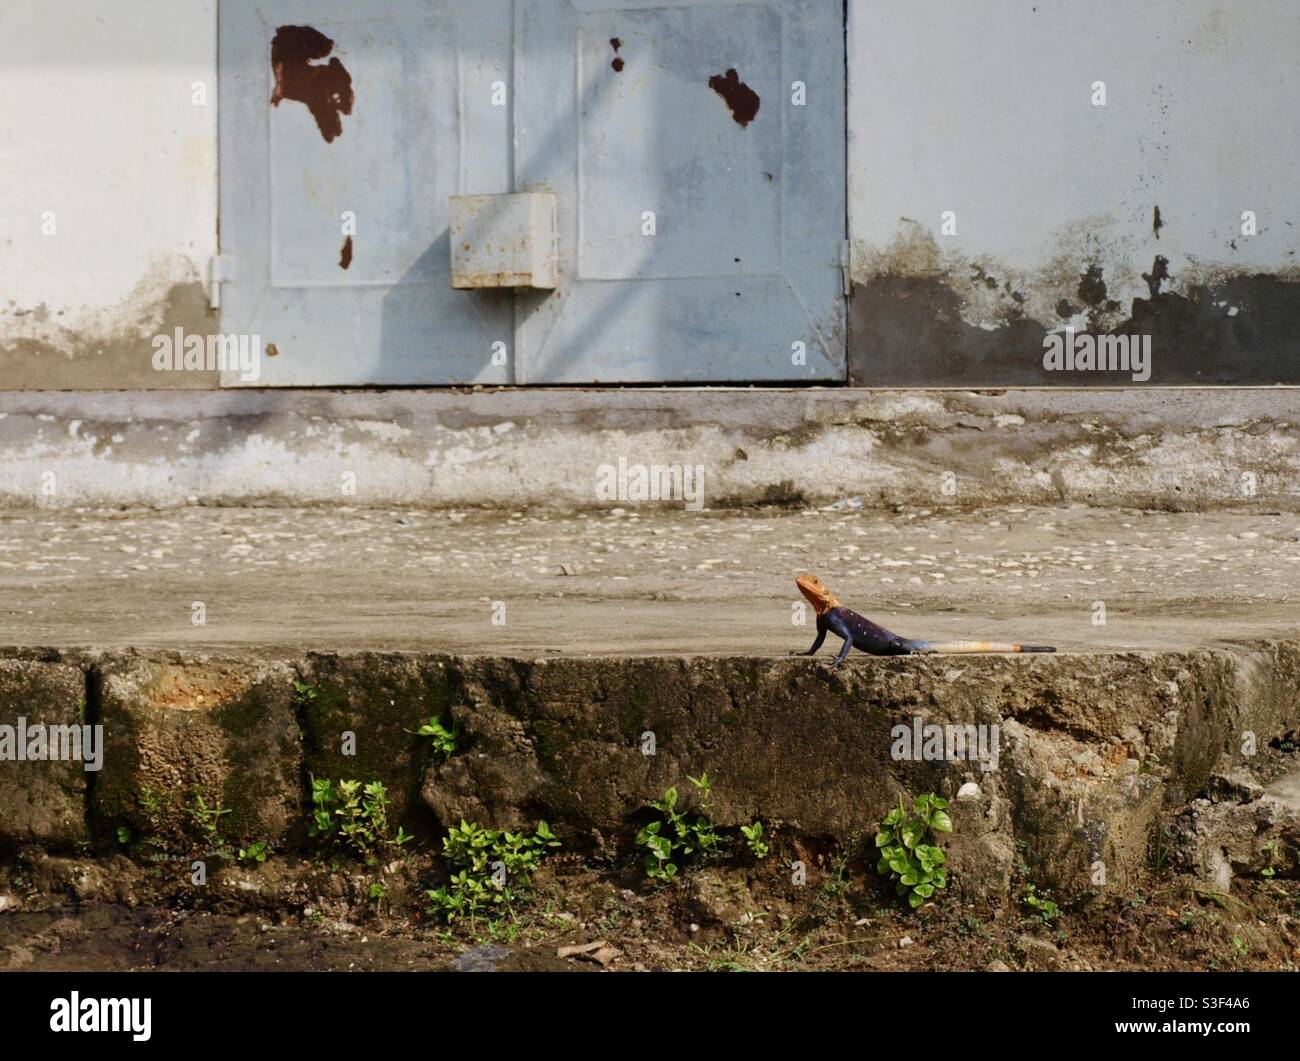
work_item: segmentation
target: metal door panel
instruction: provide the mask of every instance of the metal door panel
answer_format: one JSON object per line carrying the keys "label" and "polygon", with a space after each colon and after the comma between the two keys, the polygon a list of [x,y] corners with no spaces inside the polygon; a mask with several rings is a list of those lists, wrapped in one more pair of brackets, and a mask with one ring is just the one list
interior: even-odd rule
{"label": "metal door panel", "polygon": [[[552,191],[559,196],[560,289],[518,297],[518,379],[529,382],[840,380],[845,377],[842,255],[845,222],[843,25],[838,0],[796,0],[779,4],[736,2],[585,3],[568,0],[519,0],[515,66],[516,188]],[[749,117],[710,86],[710,78],[730,78],[758,95],[757,112]],[[807,106],[791,104],[793,81],[807,84]],[[642,234],[648,212],[654,214],[654,235]],[[806,349],[806,364],[793,363],[798,343]]]}
{"label": "metal door panel", "polygon": [[[509,293],[455,291],[450,288],[449,198],[457,194],[509,191],[509,106],[492,104],[492,85],[509,83],[512,16],[510,0],[479,0],[475,4],[407,0],[377,4],[343,0],[224,0],[220,6],[221,157],[222,332],[258,334],[268,352],[258,385],[329,385],[508,382],[511,366],[491,363],[494,342],[512,346],[513,306]],[[335,42],[332,51],[310,63],[321,68],[337,58],[350,76],[355,102],[330,141],[308,105],[289,97],[270,104],[277,82],[271,63],[271,44],[281,26],[310,26]],[[354,213],[356,232],[349,247],[342,230],[344,212]],[[227,372],[222,384],[240,385],[239,375]]]}

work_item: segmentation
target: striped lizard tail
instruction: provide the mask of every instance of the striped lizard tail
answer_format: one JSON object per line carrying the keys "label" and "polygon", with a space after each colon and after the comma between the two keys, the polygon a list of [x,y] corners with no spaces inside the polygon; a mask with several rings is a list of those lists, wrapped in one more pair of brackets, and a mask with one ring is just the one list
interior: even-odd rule
{"label": "striped lizard tail", "polygon": [[982,641],[955,641],[914,641],[909,644],[911,652],[917,654],[943,653],[948,654],[1000,653],[1051,653],[1057,650],[1052,646]]}

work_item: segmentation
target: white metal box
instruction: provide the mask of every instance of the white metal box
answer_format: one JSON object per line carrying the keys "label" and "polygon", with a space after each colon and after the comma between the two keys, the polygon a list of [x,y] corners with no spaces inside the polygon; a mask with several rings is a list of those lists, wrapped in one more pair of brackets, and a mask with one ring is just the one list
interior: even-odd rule
{"label": "white metal box", "polygon": [[451,287],[461,289],[502,288],[554,289],[556,285],[556,196],[549,192],[450,197]]}

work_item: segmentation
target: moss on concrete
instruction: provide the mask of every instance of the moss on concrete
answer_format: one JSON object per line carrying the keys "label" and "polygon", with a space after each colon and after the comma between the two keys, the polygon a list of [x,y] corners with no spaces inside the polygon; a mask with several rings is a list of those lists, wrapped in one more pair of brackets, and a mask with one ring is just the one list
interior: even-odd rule
{"label": "moss on concrete", "polygon": [[187,851],[204,840],[194,815],[200,793],[206,806],[230,811],[220,818],[220,836],[232,845],[263,841],[282,847],[301,827],[301,737],[293,705],[292,670],[285,664],[244,664],[230,661],[166,659],[158,661],[124,653],[101,662],[99,715],[105,731],[106,763],[93,791],[92,812],[98,833],[109,837],[119,825],[131,829],[133,837],[165,852]]}
{"label": "moss on concrete", "polygon": [[[80,761],[19,761],[0,761],[0,848],[35,843],[55,849],[71,846],[86,838],[85,802],[89,775]],[[17,727],[19,718],[25,718],[28,725],[80,725],[84,720],[85,677],[80,667],[71,664],[12,658],[0,660],[0,724]]]}
{"label": "moss on concrete", "polygon": [[418,800],[422,771],[432,757],[428,741],[416,735],[417,728],[432,717],[447,715],[453,700],[454,681],[450,657],[367,653],[339,655],[313,653],[300,666],[301,681],[309,688],[298,700],[305,731],[305,770],[312,776],[337,780],[383,781],[392,800],[391,818],[417,835],[428,835],[431,825]]}

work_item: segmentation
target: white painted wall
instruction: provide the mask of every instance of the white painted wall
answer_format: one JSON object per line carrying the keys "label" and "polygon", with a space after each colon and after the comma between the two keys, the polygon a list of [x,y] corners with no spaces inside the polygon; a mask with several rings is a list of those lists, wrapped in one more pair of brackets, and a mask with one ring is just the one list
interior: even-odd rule
{"label": "white painted wall", "polygon": [[[1139,273],[1164,253],[1175,276],[1197,277],[1217,268],[1276,272],[1296,267],[1300,233],[1300,199],[1296,195],[1300,134],[1295,102],[1300,93],[1300,5],[1293,0],[952,0],[850,0],[849,196],[856,279],[901,263],[882,253],[911,219],[933,234],[949,264],[985,260],[1042,287],[1042,298],[1055,297],[1053,269],[1067,274],[1090,256],[1104,261],[1112,298],[1147,295]],[[1238,235],[1242,210],[1256,210],[1261,234],[1245,240]],[[941,213],[957,211],[957,236],[940,236]],[[1090,100],[1093,81],[1105,81],[1108,105],[1095,108]],[[1157,242],[1151,229],[1153,206],[1159,204],[1165,225]]]}
{"label": "white painted wall", "polygon": [[[216,252],[217,168],[216,0],[4,0],[0,5],[0,343],[25,337],[59,345],[84,336],[106,336],[149,325],[152,308],[175,283],[206,276],[207,260]],[[42,214],[54,211],[58,235],[42,235]],[[195,81],[206,85],[207,105],[193,103]]]}

